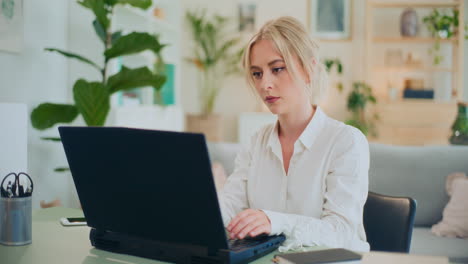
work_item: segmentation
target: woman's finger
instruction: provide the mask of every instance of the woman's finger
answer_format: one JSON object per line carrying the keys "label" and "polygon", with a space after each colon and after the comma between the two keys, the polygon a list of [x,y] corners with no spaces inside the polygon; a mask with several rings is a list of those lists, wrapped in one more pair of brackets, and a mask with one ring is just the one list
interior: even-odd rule
{"label": "woman's finger", "polygon": [[257,217],[254,215],[250,215],[250,214],[240,219],[235,226],[233,226],[230,233],[234,235],[235,236],[237,236],[241,230],[251,223],[256,221]]}

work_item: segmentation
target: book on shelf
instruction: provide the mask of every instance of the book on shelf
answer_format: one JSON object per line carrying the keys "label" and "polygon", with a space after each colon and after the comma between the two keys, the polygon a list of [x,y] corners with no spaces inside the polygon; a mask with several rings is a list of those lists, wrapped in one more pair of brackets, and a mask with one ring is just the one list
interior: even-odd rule
{"label": "book on shelf", "polygon": [[334,264],[339,263],[350,264],[361,263],[362,255],[356,253],[342,248],[337,248],[335,249],[331,249],[311,251],[294,253],[278,254],[274,257],[274,262],[278,264],[318,264],[327,263]]}

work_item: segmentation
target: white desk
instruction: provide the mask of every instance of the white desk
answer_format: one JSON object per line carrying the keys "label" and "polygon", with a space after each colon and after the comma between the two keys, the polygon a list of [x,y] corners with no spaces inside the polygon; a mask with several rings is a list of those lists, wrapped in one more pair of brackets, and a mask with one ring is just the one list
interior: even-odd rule
{"label": "white desk", "polygon": [[[61,208],[57,207],[33,211],[32,236],[32,244],[21,246],[6,246],[0,245],[0,263],[4,264],[94,264],[146,264],[167,263],[144,258],[114,253],[96,249],[92,247],[89,238],[90,227],[84,226],[64,227],[59,222],[60,217],[78,217],[83,216],[82,211],[77,209]],[[276,252],[273,252],[257,260],[252,263],[261,264],[272,264],[271,260]]]}
{"label": "white desk", "polygon": [[[0,264],[7,264],[99,264],[147,264],[166,263],[164,262],[127,255],[113,253],[96,249],[90,245],[89,232],[90,228],[86,226],[64,227],[58,222],[61,217],[78,217],[83,215],[81,210],[65,208],[50,208],[33,211],[32,236],[32,244],[23,246],[6,246],[0,245]],[[441,264],[448,263],[447,258],[416,257],[404,254],[393,254],[373,252],[364,255],[362,263],[368,263],[391,264],[395,263],[402,264],[416,263],[433,264]],[[279,252],[275,251],[251,263],[258,264],[272,264],[271,259]],[[310,249],[322,249],[319,247]]]}

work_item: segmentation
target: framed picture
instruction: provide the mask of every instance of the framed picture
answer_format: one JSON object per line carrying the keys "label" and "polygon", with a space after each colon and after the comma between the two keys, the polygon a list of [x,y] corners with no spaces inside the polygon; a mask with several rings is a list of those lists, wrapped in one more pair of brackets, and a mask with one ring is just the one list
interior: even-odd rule
{"label": "framed picture", "polygon": [[21,52],[23,37],[23,0],[2,0],[0,4],[0,50],[2,51],[13,52],[17,53]]}
{"label": "framed picture", "polygon": [[314,38],[326,40],[351,40],[352,18],[352,0],[308,0],[309,27],[311,35]]}
{"label": "framed picture", "polygon": [[240,32],[252,32],[255,30],[256,8],[256,4],[254,3],[240,3],[238,4],[239,24],[238,28]]}

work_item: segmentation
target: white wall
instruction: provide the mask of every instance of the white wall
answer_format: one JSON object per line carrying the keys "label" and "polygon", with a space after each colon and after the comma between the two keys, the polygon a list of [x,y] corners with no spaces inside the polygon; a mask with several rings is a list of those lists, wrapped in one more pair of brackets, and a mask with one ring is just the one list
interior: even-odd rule
{"label": "white wall", "polygon": [[[28,113],[38,104],[45,101],[54,102],[66,102],[67,94],[67,61],[61,56],[43,51],[45,47],[67,48],[67,12],[68,1],[58,0],[49,0],[46,5],[43,1],[23,1],[24,9],[24,35],[22,52],[17,54],[0,51],[0,102],[25,103],[28,107]],[[66,164],[61,146],[56,143],[47,142],[40,140],[41,136],[57,135],[55,131],[51,130],[40,132],[32,128],[28,121],[28,171],[35,181],[35,192],[33,196],[33,206],[37,208],[39,199],[49,200],[64,193],[63,187],[67,179],[61,175],[52,172],[53,167]],[[10,151],[0,146],[1,151]],[[4,124],[0,124],[0,130]]]}

